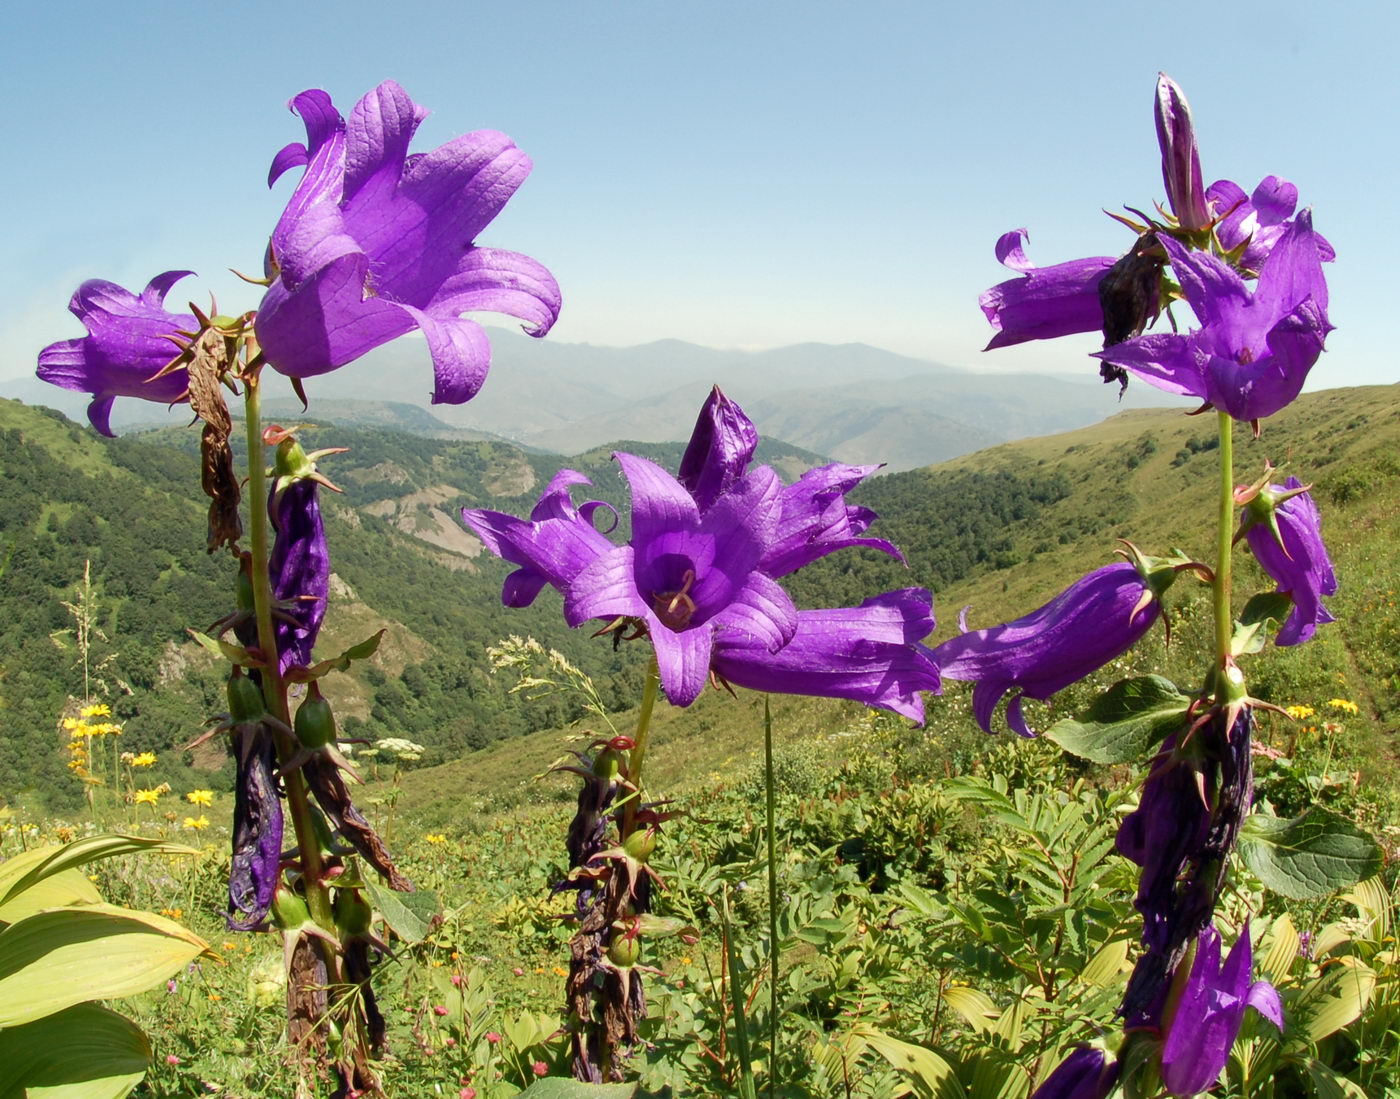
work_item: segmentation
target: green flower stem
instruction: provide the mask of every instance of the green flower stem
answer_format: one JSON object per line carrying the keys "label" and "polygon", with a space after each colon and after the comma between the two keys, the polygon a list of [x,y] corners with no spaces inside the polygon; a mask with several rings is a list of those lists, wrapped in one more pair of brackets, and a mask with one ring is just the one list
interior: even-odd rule
{"label": "green flower stem", "polygon": [[659,690],[659,668],[656,658],[653,654],[647,673],[634,740],[634,746],[629,756],[627,777],[636,789],[624,806],[621,836],[625,840],[634,830],[636,813],[641,797],[641,774],[647,746],[652,715]]}
{"label": "green flower stem", "polygon": [[[272,610],[274,600],[269,572],[270,549],[269,540],[268,493],[260,410],[260,378],[256,368],[244,376],[250,531],[249,535],[252,564],[252,581],[259,647],[268,662],[260,671],[265,703],[271,716],[288,726],[292,724],[285,683],[281,677]],[[299,769],[284,774],[286,799],[300,854],[308,906],[314,921],[326,931],[335,931],[329,893],[325,885],[320,846],[313,823],[305,780]],[[285,733],[277,732],[275,738],[279,762],[284,766],[295,756],[297,745]]]}
{"label": "green flower stem", "polygon": [[[1233,439],[1233,421],[1225,412],[1218,412],[1220,473],[1216,564],[1214,572],[1213,595],[1216,642],[1216,673],[1223,676],[1230,660],[1230,649],[1233,632],[1233,619],[1231,611],[1232,547],[1234,518]],[[1219,682],[1216,686],[1217,701],[1224,701],[1221,695],[1225,685]]]}
{"label": "green flower stem", "polygon": [[779,943],[777,931],[778,896],[777,891],[775,813],[775,792],[772,723],[769,695],[764,695],[765,795],[767,860],[768,866],[769,936],[770,972],[769,1049],[768,1096],[772,1099],[776,1093],[779,1026]]}

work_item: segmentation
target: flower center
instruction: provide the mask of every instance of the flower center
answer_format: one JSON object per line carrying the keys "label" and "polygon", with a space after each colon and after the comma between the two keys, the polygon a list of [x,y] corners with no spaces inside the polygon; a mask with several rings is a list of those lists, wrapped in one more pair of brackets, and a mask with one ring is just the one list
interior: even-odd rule
{"label": "flower center", "polygon": [[695,602],[689,594],[696,579],[694,569],[687,569],[684,574],[681,587],[674,591],[652,592],[653,609],[662,623],[674,632],[679,632],[687,628],[696,610]]}

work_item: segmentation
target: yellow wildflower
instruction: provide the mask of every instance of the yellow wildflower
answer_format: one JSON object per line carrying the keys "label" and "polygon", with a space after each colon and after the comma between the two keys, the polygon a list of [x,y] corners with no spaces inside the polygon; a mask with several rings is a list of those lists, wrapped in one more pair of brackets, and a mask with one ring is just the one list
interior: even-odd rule
{"label": "yellow wildflower", "polygon": [[130,762],[132,766],[141,767],[147,767],[151,766],[155,763],[157,758],[155,753],[147,751],[133,756]]}
{"label": "yellow wildflower", "polygon": [[80,708],[80,714],[83,718],[111,716],[112,712],[109,705],[105,704],[94,704]]}
{"label": "yellow wildflower", "polygon": [[209,807],[212,806],[213,791],[200,789],[190,791],[186,796],[186,800],[193,805]]}
{"label": "yellow wildflower", "polygon": [[149,804],[155,807],[162,793],[157,789],[142,789],[135,791],[134,800],[136,804]]}
{"label": "yellow wildflower", "polygon": [[231,941],[225,940],[222,945],[223,949],[226,951],[231,951],[235,950],[237,944]]}
{"label": "yellow wildflower", "polygon": [[1313,707],[1306,705],[1291,705],[1284,708],[1285,712],[1291,717],[1296,720],[1300,720],[1314,716],[1316,712]]}
{"label": "yellow wildflower", "polygon": [[563,977],[568,975],[568,970],[561,966],[555,965],[553,968],[553,972],[556,977]]}
{"label": "yellow wildflower", "polygon": [[1357,704],[1347,699],[1339,698],[1332,698],[1327,701],[1327,705],[1332,708],[1353,714],[1359,714],[1359,708]]}
{"label": "yellow wildflower", "polygon": [[424,836],[425,841],[430,844],[439,845],[446,843],[446,838],[445,834],[439,833],[429,833]]}
{"label": "yellow wildflower", "polygon": [[182,824],[184,828],[198,831],[208,827],[210,823],[206,815],[202,814],[197,818],[186,816]]}
{"label": "yellow wildflower", "polygon": [[73,732],[78,736],[85,735],[86,724],[74,718],[69,717],[63,720],[62,726],[65,731]]}

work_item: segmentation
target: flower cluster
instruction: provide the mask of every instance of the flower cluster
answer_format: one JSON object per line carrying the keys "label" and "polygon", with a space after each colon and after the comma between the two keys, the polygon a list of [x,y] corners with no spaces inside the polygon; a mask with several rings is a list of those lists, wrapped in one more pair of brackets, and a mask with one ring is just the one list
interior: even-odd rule
{"label": "flower cluster", "polygon": [[[1139,237],[1123,257],[1099,256],[1038,268],[1024,254],[1025,229],[1012,230],[997,241],[996,258],[1021,276],[993,287],[982,296],[981,307],[996,332],[987,349],[1084,332],[1102,333],[1104,350],[1098,353],[1105,379],[1125,380],[1124,370],[1165,391],[1195,398],[1244,422],[1274,415],[1297,396],[1332,327],[1327,317],[1328,295],[1321,264],[1334,258],[1330,244],[1314,230],[1310,209],[1295,213],[1298,190],[1290,183],[1270,175],[1248,196],[1231,180],[1204,186],[1190,110],[1180,87],[1163,74],[1157,84],[1156,119],[1168,204],[1157,219],[1122,219]],[[1174,300],[1184,300],[1195,314],[1200,326],[1189,333],[1143,333],[1160,311]]]}

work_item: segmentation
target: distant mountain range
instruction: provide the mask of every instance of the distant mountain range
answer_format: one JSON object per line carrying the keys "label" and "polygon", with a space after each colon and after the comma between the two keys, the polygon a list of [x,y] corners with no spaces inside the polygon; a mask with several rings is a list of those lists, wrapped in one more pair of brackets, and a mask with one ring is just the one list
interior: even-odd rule
{"label": "distant mountain range", "polygon": [[[430,406],[431,368],[423,341],[404,338],[327,377],[307,380],[311,418],[463,440],[500,436],[527,448],[571,455],[617,440],[661,443],[685,440],[709,386],[718,384],[747,410],[763,434],[832,458],[855,463],[884,463],[889,471],[913,469],[1003,442],[1084,427],[1125,409],[1181,403],[1143,385],[1132,385],[1121,403],[1116,388],[1102,386],[1087,359],[1083,376],[977,373],[861,345],[804,344],[758,352],[713,349],[670,339],[625,349],[533,339],[510,330],[491,330],[495,363],[479,397],[463,406]],[[0,395],[49,406],[81,418],[86,400],[28,379],[0,384]],[[152,406],[125,399],[117,403],[112,422],[121,430],[152,423]],[[270,402],[271,413],[289,418],[302,416],[299,405],[289,398]]]}

